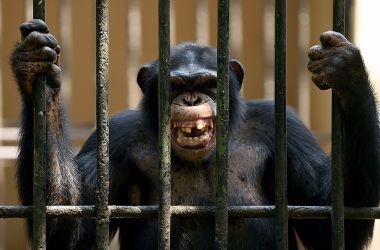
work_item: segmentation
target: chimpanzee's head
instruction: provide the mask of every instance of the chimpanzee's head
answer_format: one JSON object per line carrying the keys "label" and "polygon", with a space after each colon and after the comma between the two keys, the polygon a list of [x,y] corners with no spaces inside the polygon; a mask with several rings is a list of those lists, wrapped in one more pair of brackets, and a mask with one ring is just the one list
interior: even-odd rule
{"label": "chimpanzee's head", "polygon": [[[173,151],[181,158],[190,161],[198,161],[206,158],[215,150],[216,106],[217,64],[217,54],[216,49],[201,46],[189,43],[184,43],[172,49],[170,56],[170,67],[171,89],[170,95],[171,123],[171,143]],[[158,62],[156,61],[150,64],[142,66],[138,74],[137,79],[138,83],[144,94],[142,105],[144,110],[152,121],[151,125],[157,128],[158,100],[157,84],[158,74]],[[243,112],[242,108],[243,106],[239,94],[244,76],[244,72],[240,63],[235,60],[230,60],[230,127],[232,128],[239,123]]]}

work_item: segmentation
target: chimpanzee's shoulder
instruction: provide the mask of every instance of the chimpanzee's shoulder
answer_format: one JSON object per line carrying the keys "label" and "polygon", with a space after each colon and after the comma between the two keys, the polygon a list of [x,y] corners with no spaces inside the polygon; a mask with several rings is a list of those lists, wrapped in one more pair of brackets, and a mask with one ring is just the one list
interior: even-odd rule
{"label": "chimpanzee's shoulder", "polygon": [[[145,139],[151,137],[152,132],[147,128],[149,127],[144,116],[144,113],[140,110],[125,110],[111,117],[109,121],[109,140],[110,154],[114,153],[121,150],[120,154],[121,153],[126,153],[130,147],[139,143]],[[96,150],[96,129],[90,136],[85,143],[82,148],[79,154],[83,154],[87,152]]]}
{"label": "chimpanzee's shoulder", "polygon": [[[274,127],[275,121],[275,105],[274,101],[270,100],[252,100],[250,101],[246,101],[246,111],[244,117],[246,122],[258,122],[271,127]],[[303,123],[295,111],[291,107],[287,106],[286,109],[286,114],[287,118],[288,126],[292,126],[303,125]]]}
{"label": "chimpanzee's shoulder", "polygon": [[[244,118],[245,120],[242,125],[240,131],[240,137],[244,136],[256,141],[260,141],[264,143],[264,145],[270,145],[270,148],[274,148],[275,138],[275,106],[273,101],[263,100],[248,101],[246,104],[246,110]],[[287,107],[286,111],[287,123],[287,129],[288,151],[289,154],[298,155],[305,155],[310,154],[310,157],[317,155],[324,159],[326,156],[315,137],[292,108]]]}
{"label": "chimpanzee's shoulder", "polygon": [[149,138],[153,140],[153,134],[156,134],[156,131],[152,131],[152,126],[147,122],[151,120],[146,117],[146,113],[141,110],[126,110],[117,114],[110,119],[110,144],[116,144],[116,148],[118,143],[126,143],[135,145],[143,141],[144,138]]}
{"label": "chimpanzee's shoulder", "polygon": [[142,128],[147,126],[146,121],[146,117],[144,117],[144,112],[140,111],[142,110],[136,109],[138,110],[125,110],[119,113],[118,113],[110,118],[110,136],[127,135],[131,133],[135,133],[134,129]]}

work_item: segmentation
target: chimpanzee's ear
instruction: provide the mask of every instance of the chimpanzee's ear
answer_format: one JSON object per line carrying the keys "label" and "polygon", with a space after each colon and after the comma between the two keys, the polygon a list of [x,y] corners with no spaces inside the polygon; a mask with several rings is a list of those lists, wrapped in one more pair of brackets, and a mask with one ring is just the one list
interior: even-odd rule
{"label": "chimpanzee's ear", "polygon": [[149,79],[151,73],[151,69],[152,65],[150,64],[146,64],[141,67],[137,75],[137,82],[139,86],[143,93],[145,93],[144,92],[146,85],[146,80]]}
{"label": "chimpanzee's ear", "polygon": [[238,87],[241,88],[243,82],[244,76],[244,70],[242,64],[238,61],[234,59],[231,59],[229,63],[230,67],[232,71],[235,75],[237,80],[238,80],[240,86]]}

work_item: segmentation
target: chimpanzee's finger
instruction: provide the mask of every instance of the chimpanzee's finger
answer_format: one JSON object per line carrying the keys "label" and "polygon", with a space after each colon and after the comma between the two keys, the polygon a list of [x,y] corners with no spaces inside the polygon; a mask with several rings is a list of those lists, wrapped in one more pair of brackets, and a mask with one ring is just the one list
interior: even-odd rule
{"label": "chimpanzee's finger", "polygon": [[326,90],[332,87],[326,82],[326,76],[324,72],[320,72],[312,75],[312,80],[317,87],[322,90]]}
{"label": "chimpanzee's finger", "polygon": [[317,45],[312,46],[309,50],[308,55],[308,57],[312,60],[317,60],[322,59],[325,55],[324,51],[322,47],[323,46]]}
{"label": "chimpanzee's finger", "polygon": [[47,82],[50,87],[56,90],[60,88],[61,84],[61,68],[55,64],[49,64],[50,68],[48,68],[46,72]]}
{"label": "chimpanzee's finger", "polygon": [[57,55],[56,51],[46,46],[44,46],[44,47],[33,50],[23,51],[21,51],[15,55],[14,59],[18,61],[34,62],[41,61],[46,61],[53,62],[53,63],[57,61],[58,53]]}
{"label": "chimpanzee's finger", "polygon": [[323,32],[320,36],[320,39],[322,46],[327,47],[340,47],[346,45],[350,43],[343,35],[337,32],[333,31],[325,31],[327,32]]}
{"label": "chimpanzee's finger", "polygon": [[54,60],[54,64],[58,65],[58,67],[60,63],[59,62],[60,55],[61,51],[61,48],[58,44],[54,49],[55,53],[56,51],[57,56],[55,62]]}
{"label": "chimpanzee's finger", "polygon": [[315,73],[319,72],[325,68],[328,64],[328,59],[324,58],[326,59],[316,60],[310,60],[308,63],[307,68],[311,73]]}
{"label": "chimpanzee's finger", "polygon": [[56,39],[53,35],[49,34],[41,33],[37,31],[32,31],[18,47],[18,49],[23,50],[32,50],[46,46],[51,48],[53,49],[57,47],[58,43]]}
{"label": "chimpanzee's finger", "polygon": [[22,37],[22,41],[23,40],[27,37],[27,35],[33,31],[38,31],[42,33],[49,33],[49,30],[47,24],[43,21],[39,19],[34,19],[28,22],[23,22],[25,23],[21,24],[20,29]]}
{"label": "chimpanzee's finger", "polygon": [[54,49],[54,51],[58,54],[56,55],[60,55],[61,51],[61,48],[58,44]]}

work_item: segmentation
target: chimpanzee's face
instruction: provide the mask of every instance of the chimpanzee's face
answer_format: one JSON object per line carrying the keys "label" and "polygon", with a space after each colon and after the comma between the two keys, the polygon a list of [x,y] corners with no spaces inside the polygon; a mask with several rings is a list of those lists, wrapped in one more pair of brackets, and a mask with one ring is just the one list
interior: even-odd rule
{"label": "chimpanzee's face", "polygon": [[[215,148],[215,138],[216,104],[215,100],[216,90],[215,86],[216,80],[214,75],[201,75],[203,76],[183,80],[172,76],[172,89],[171,93],[172,97],[171,108],[171,142],[173,150],[182,158],[192,161],[200,160],[207,157]],[[190,86],[192,88],[185,88]]]}
{"label": "chimpanzee's face", "polygon": [[195,161],[206,158],[215,148],[215,144],[216,98],[216,51],[208,49],[193,49],[190,45],[189,49],[182,50],[180,54],[173,51],[171,58],[171,68],[170,72],[171,82],[171,144],[174,151],[177,155],[186,160]]}

